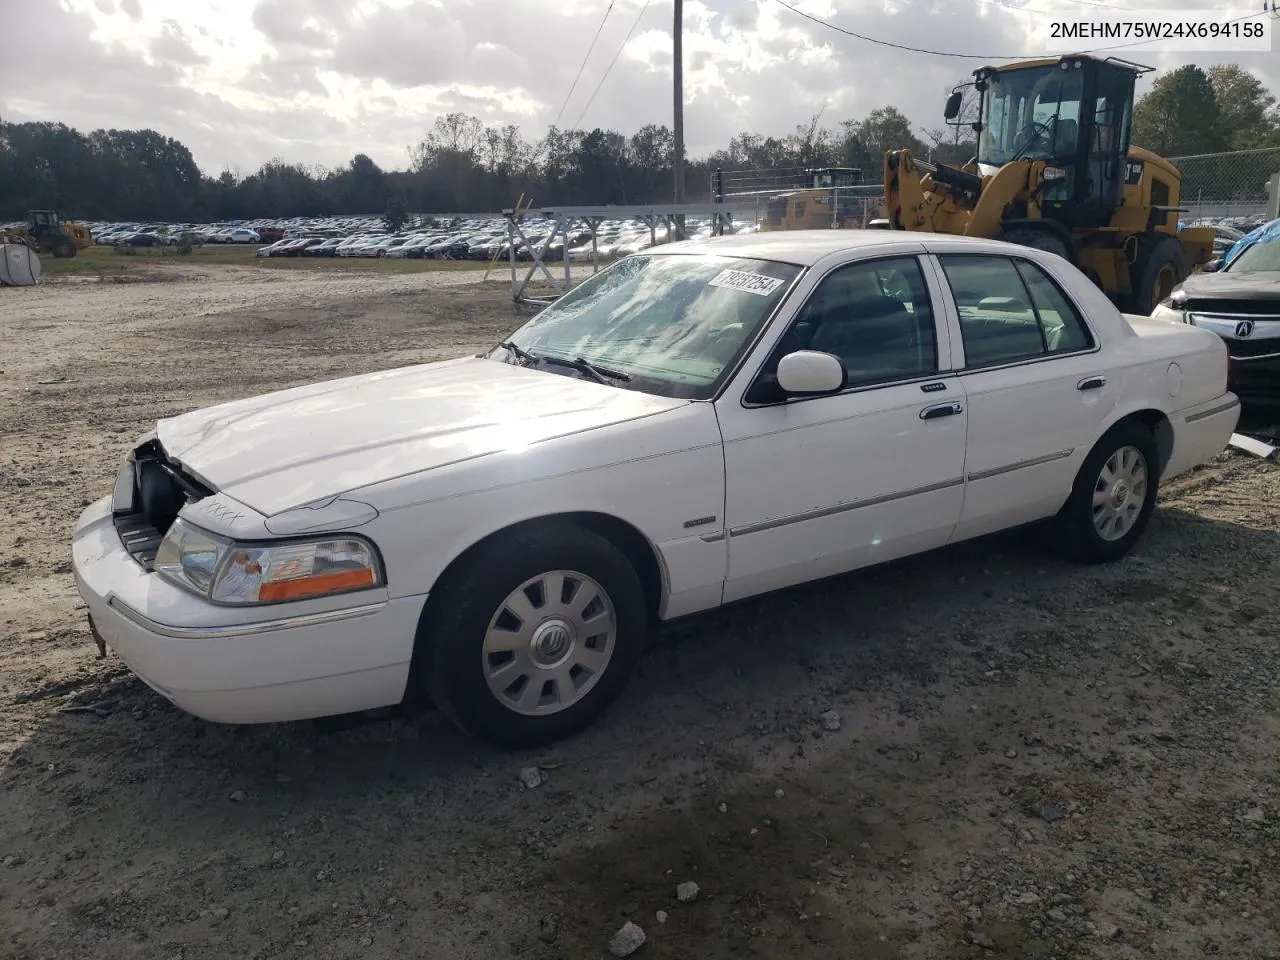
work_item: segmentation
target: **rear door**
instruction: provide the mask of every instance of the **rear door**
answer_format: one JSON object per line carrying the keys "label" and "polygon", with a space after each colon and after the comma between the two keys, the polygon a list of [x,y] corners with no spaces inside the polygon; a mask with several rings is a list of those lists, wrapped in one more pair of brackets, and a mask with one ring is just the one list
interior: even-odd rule
{"label": "rear door", "polygon": [[1030,258],[986,253],[938,252],[933,258],[949,296],[948,308],[958,349],[959,376],[969,405],[965,501],[954,539],[977,536],[1054,514],[1069,494],[1076,474],[1118,396],[1118,384],[1097,335],[1060,283]]}

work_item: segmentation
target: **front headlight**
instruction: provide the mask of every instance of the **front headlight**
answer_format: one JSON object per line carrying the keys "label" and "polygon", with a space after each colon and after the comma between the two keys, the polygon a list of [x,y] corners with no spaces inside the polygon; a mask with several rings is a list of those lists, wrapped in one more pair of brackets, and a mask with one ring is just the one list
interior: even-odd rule
{"label": "front headlight", "polygon": [[1187,323],[1186,311],[1177,309],[1173,304],[1171,300],[1167,299],[1157,304],[1151,314],[1152,318],[1178,323]]}
{"label": "front headlight", "polygon": [[383,577],[376,551],[367,540],[351,536],[258,543],[240,543],[214,535],[179,519],[174,522],[157,551],[153,568],[166,578],[221,604],[265,604],[339,594],[383,585]]}

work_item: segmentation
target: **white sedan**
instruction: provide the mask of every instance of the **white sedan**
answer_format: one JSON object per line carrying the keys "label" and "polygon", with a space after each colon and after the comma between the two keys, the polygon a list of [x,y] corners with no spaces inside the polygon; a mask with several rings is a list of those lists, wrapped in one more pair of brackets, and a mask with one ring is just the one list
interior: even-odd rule
{"label": "white sedan", "polygon": [[827,230],[730,236],[668,244],[616,262],[537,314],[504,342],[478,355],[361,375],[228,403],[160,421],[123,463],[114,492],[83,511],[73,536],[74,571],[103,655],[109,645],[147,683],[189,713],[227,723],[290,721],[430,699],[465,730],[497,745],[530,747],[586,727],[620,694],[653,624],[795,584],[1040,520],[1062,551],[1084,562],[1114,561],[1135,546],[1155,504],[1157,484],[1222,452],[1239,416],[1222,339],[1199,328],[1122,315],[1083,274],[1056,255],[1000,242],[893,232]]}

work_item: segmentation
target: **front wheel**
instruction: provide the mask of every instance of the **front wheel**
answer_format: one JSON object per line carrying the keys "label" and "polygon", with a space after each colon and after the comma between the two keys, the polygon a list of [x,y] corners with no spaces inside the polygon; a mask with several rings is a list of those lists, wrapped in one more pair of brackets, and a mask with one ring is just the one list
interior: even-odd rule
{"label": "front wheel", "polygon": [[422,681],[433,702],[463,730],[497,747],[522,748],[545,744],[581,731],[595,721],[621,693],[642,651],[647,620],[643,585],[627,557],[605,538],[573,524],[557,524],[513,535],[511,540],[486,546],[435,589],[439,599],[420,627],[415,658],[421,665]]}
{"label": "front wheel", "polygon": [[1187,271],[1181,244],[1174,235],[1147,233],[1138,239],[1138,254],[1130,274],[1132,291],[1126,305],[1126,312],[1148,317],[1158,304],[1169,297],[1177,285],[1187,278]]}
{"label": "front wheel", "polygon": [[1070,248],[1060,237],[1049,230],[1026,226],[1014,226],[1003,229],[995,239],[1056,254],[1071,263],[1072,255]]}
{"label": "front wheel", "polygon": [[1151,432],[1137,421],[1121,421],[1100,439],[1081,466],[1068,499],[1052,523],[1050,531],[1055,548],[1071,558],[1085,563],[1099,563],[1119,559],[1129,552],[1141,536],[1148,522],[1156,501],[1159,469],[1157,449]]}

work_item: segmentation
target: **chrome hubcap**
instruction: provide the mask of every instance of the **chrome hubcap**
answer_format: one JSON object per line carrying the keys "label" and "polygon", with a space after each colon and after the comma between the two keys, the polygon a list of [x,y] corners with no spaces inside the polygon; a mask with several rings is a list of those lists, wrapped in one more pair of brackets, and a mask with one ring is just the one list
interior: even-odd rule
{"label": "chrome hubcap", "polygon": [[524,715],[535,716],[558,713],[577,703],[594,687],[607,668],[615,647],[617,624],[613,604],[602,586],[591,578],[573,571],[559,570],[532,577],[509,594],[492,617],[483,639],[482,662],[487,684],[494,696],[511,710]]}
{"label": "chrome hubcap", "polygon": [[1116,450],[1103,466],[1095,484],[1093,499],[1093,518],[1095,529],[1104,540],[1113,541],[1123,538],[1132,528],[1142,510],[1147,491],[1147,464],[1141,451],[1131,445]]}
{"label": "chrome hubcap", "polygon": [[571,625],[559,619],[553,619],[544,622],[538,626],[534,632],[531,648],[532,659],[539,667],[554,667],[572,652],[574,641],[573,629]]}

